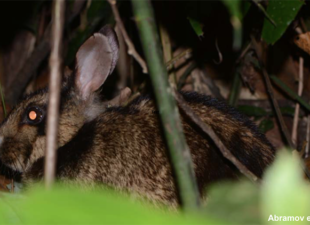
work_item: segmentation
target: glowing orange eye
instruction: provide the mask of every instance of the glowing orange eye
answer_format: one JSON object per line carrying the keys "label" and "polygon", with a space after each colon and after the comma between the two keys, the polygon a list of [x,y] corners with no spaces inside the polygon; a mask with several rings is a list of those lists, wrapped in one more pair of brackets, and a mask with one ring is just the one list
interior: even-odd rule
{"label": "glowing orange eye", "polygon": [[34,125],[38,124],[42,122],[45,116],[45,111],[39,107],[38,106],[34,106],[27,109],[26,114],[26,123],[31,124],[29,125]]}
{"label": "glowing orange eye", "polygon": [[37,116],[37,113],[34,111],[30,111],[28,115],[30,120],[36,120]]}

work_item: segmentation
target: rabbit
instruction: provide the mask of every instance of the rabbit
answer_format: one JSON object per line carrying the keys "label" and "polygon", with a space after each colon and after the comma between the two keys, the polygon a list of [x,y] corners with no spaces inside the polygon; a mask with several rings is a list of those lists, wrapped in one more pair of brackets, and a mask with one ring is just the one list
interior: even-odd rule
{"label": "rabbit", "polygon": [[[113,71],[117,62],[119,49],[117,37],[113,29],[109,26],[104,26],[99,32],[95,33],[81,45],[76,55],[76,63],[74,72],[70,75],[65,76],[61,88],[61,95],[56,172],[56,178],[65,181],[74,181],[84,184],[101,184],[105,187],[110,187],[117,190],[139,196],[152,202],[173,206],[177,206],[181,204],[165,140],[158,110],[153,99],[146,96],[140,96],[125,106],[118,106],[106,107],[99,98],[99,89]],[[15,107],[3,122],[0,128],[0,160],[6,166],[22,174],[22,181],[27,184],[42,180],[44,172],[44,161],[46,141],[46,117],[48,98],[48,90],[44,88],[26,96]],[[262,177],[264,171],[274,160],[275,150],[266,138],[251,121],[231,107],[213,98],[193,92],[181,93],[188,104],[201,119],[212,128],[229,150],[252,172],[258,177]],[[226,179],[236,179],[239,175],[238,171],[228,160],[223,157],[210,138],[204,133],[186,115],[181,112],[181,120],[187,143],[190,149],[197,182],[200,193],[203,198],[206,186],[214,182]]]}

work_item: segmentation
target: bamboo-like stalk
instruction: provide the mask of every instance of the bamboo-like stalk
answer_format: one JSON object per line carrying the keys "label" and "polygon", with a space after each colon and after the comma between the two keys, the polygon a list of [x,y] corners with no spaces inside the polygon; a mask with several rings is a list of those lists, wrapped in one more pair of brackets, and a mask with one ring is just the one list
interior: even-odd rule
{"label": "bamboo-like stalk", "polygon": [[60,92],[61,72],[62,59],[61,58],[61,43],[63,34],[64,20],[64,14],[65,0],[55,0],[53,6],[53,12],[52,16],[53,21],[52,26],[52,47],[51,54],[49,62],[50,71],[49,94],[49,99],[47,117],[47,137],[46,148],[45,167],[45,171],[44,175],[45,179],[45,184],[47,188],[51,187],[54,181],[55,173],[56,155],[57,143],[58,117]]}
{"label": "bamboo-like stalk", "polygon": [[172,94],[174,93],[169,85],[167,72],[162,58],[162,54],[159,42],[159,38],[156,30],[156,26],[152,7],[149,0],[132,0],[133,7],[135,18],[141,38],[144,51],[148,65],[159,110],[164,129],[164,131],[169,149],[174,171],[175,173],[179,190],[181,201],[185,210],[197,210],[200,204],[198,189],[194,173],[191,156],[187,145],[185,139],[180,120],[179,112]]}
{"label": "bamboo-like stalk", "polygon": [[[295,145],[296,147],[297,143],[297,133],[299,117],[300,105],[298,102],[295,105],[295,109],[293,122],[292,135],[291,134],[292,141]],[[304,61],[303,57],[299,57],[299,71],[298,88],[298,95],[301,96],[302,96],[303,88],[303,81],[304,77],[303,72]]]}

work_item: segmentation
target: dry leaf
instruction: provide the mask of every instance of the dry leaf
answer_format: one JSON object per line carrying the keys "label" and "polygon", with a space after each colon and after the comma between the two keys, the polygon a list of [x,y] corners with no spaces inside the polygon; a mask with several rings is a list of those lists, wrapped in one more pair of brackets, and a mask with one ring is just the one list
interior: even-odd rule
{"label": "dry leaf", "polygon": [[300,48],[304,51],[308,53],[310,56],[310,32],[306,32],[308,33],[301,34],[296,36],[294,40],[294,43]]}

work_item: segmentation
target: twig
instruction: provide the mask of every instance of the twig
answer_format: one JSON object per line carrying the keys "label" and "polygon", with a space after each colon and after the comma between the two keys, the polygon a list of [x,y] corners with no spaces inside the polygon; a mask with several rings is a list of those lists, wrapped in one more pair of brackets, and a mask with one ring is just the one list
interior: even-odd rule
{"label": "twig", "polygon": [[270,77],[275,84],[282,90],[287,94],[288,94],[288,96],[294,100],[298,101],[298,103],[302,106],[308,111],[310,112],[310,104],[309,104],[299,96],[293,91],[285,84],[278,78],[272,75]]}
{"label": "twig", "polygon": [[197,210],[200,204],[200,198],[198,188],[196,181],[190,152],[185,140],[185,138],[180,120],[180,117],[176,103],[172,95],[172,89],[169,87],[167,71],[162,59],[162,54],[159,42],[153,11],[149,0],[133,0],[132,2],[135,18],[141,38],[144,51],[149,66],[151,78],[159,110],[170,155],[173,168],[178,186],[181,201],[185,210],[190,211]]}
{"label": "twig", "polygon": [[289,132],[286,125],[285,125],[283,117],[279,108],[278,102],[276,101],[272,87],[272,85],[268,74],[267,73],[267,72],[263,67],[262,72],[263,76],[266,83],[266,88],[271,100],[280,125],[282,132],[285,137],[285,138],[291,149],[295,149],[295,146],[292,141],[290,137]]}
{"label": "twig", "polygon": [[263,6],[256,0],[252,0],[252,1],[262,12],[267,19],[275,26],[277,26],[275,22],[273,20],[268,14]]}
{"label": "twig", "polygon": [[191,56],[192,52],[192,51],[193,50],[190,49],[186,50],[173,58],[167,62],[166,63],[167,70],[168,70],[172,69],[175,63],[182,58],[185,57],[189,58]]}
{"label": "twig", "polygon": [[[169,35],[167,31],[162,24],[159,25],[159,29],[161,40],[162,45],[164,60],[165,62],[170,61],[172,58],[172,51],[170,39]],[[168,74],[169,80],[169,81],[172,87],[176,87],[177,83],[177,80],[175,72],[173,70]]]}
{"label": "twig", "polygon": [[[308,104],[295,93],[282,82],[281,80],[274,76],[271,76],[271,78],[280,88],[288,93],[290,97],[296,100],[303,106],[308,110],[310,111],[310,105]],[[310,171],[305,166],[304,171],[310,181]],[[292,146],[291,148],[293,149]]]}
{"label": "twig", "polygon": [[11,179],[11,192],[14,193],[14,181],[15,180]]}
{"label": "twig", "polygon": [[187,78],[191,73],[197,66],[197,63],[196,62],[192,62],[186,69],[179,79],[178,81],[177,88],[179,91],[182,88]]}
{"label": "twig", "polygon": [[61,55],[61,44],[63,35],[64,19],[64,14],[65,0],[55,0],[54,3],[53,13],[52,36],[52,49],[49,63],[50,69],[49,96],[48,110],[47,117],[47,142],[46,146],[45,169],[45,184],[47,188],[50,188],[54,181],[55,177],[56,153],[57,145],[58,123],[58,116],[60,92],[61,72],[61,66],[62,62]]}
{"label": "twig", "polygon": [[[297,132],[299,117],[300,105],[297,101],[295,108],[294,118],[293,122],[292,135],[292,141],[296,146],[297,138]],[[299,71],[298,88],[298,95],[300,96],[302,95],[303,87],[303,70],[304,60],[301,56],[299,59]]]}
{"label": "twig", "polygon": [[250,41],[242,51],[237,60],[236,59],[236,64],[240,63],[240,62],[244,57],[249,50],[252,44]]}
{"label": "twig", "polygon": [[2,107],[4,115],[4,119],[5,118],[7,117],[7,113],[5,101],[4,94],[2,90],[2,86],[0,82],[0,91],[1,99]]}
{"label": "twig", "polygon": [[143,73],[148,73],[148,69],[146,63],[138,53],[135,48],[132,42],[127,33],[120,16],[118,9],[116,5],[116,0],[108,0],[108,1],[111,6],[117,25],[123,36],[128,48],[128,54],[134,57],[138,63],[139,63],[142,68]]}
{"label": "twig", "polygon": [[119,95],[118,95],[112,99],[106,102],[105,104],[109,105],[108,106],[108,107],[115,106],[119,106],[124,104],[128,101],[131,94],[132,93],[130,88],[128,87],[126,87],[120,91]]}
{"label": "twig", "polygon": [[307,126],[306,139],[306,143],[305,154],[305,158],[308,158],[309,156],[309,148],[310,142],[309,144],[310,140],[309,141],[310,137],[310,115],[308,115],[307,120]]}
{"label": "twig", "polygon": [[235,165],[239,170],[239,171],[251,180],[255,182],[260,181],[260,179],[243,165],[226,147],[220,139],[211,128],[202,121],[191,108],[191,107],[187,105],[183,98],[178,92],[174,91],[174,94],[179,106],[186,115],[190,117],[190,119],[208,135],[214,142],[219,149],[222,155]]}
{"label": "twig", "polygon": [[252,36],[252,43],[254,47],[258,57],[258,62],[256,66],[254,63],[255,62],[252,62],[256,68],[260,69],[262,73],[266,85],[266,89],[270,99],[273,105],[277,119],[279,123],[279,125],[284,136],[286,141],[290,147],[291,149],[295,149],[295,147],[292,141],[288,130],[286,125],[285,125],[283,117],[279,108],[279,106],[277,101],[275,98],[273,88],[270,79],[269,74],[268,76],[266,69],[261,65],[263,65],[262,61],[262,57],[259,53],[258,49],[258,45],[254,38]]}

